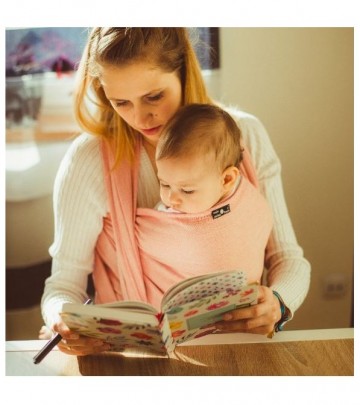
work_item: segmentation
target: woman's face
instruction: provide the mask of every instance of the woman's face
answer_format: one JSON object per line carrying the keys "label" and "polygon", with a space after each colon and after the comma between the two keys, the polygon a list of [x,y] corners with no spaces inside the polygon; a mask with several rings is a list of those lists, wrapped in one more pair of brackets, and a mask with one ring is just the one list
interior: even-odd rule
{"label": "woman's face", "polygon": [[115,110],[127,124],[142,134],[148,142],[155,145],[159,139],[163,128],[180,107],[182,99],[181,81],[176,72],[168,73],[146,62],[137,62],[121,67],[101,67],[100,72],[100,81],[106,96]]}

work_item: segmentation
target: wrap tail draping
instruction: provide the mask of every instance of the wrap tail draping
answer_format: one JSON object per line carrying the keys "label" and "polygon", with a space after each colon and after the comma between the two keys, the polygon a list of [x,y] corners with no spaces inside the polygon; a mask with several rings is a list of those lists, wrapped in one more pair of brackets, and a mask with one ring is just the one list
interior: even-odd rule
{"label": "wrap tail draping", "polygon": [[95,256],[94,281],[96,293],[96,302],[110,302],[118,300],[139,300],[150,303],[159,309],[164,292],[178,282],[188,277],[221,271],[242,270],[246,272],[249,282],[260,281],[263,270],[265,250],[272,226],[271,211],[266,201],[257,189],[256,173],[246,148],[240,170],[243,175],[239,187],[233,195],[213,208],[201,214],[184,214],[160,212],[153,209],[136,207],[137,183],[141,142],[139,141],[136,150],[135,164],[131,164],[124,162],[115,169],[111,170],[114,160],[110,146],[103,141],[102,153],[109,204],[109,214],[104,220],[104,226],[97,243]]}
{"label": "wrap tail draping", "polygon": [[136,241],[134,224],[136,212],[136,202],[139,159],[140,141],[136,146],[134,164],[124,160],[114,169],[114,157],[111,146],[107,141],[101,141],[101,148],[105,181],[109,207],[109,212],[103,221],[103,229],[98,239],[95,251],[95,257],[93,277],[96,294],[96,303],[109,302],[120,300],[134,300],[147,301],[143,273]]}

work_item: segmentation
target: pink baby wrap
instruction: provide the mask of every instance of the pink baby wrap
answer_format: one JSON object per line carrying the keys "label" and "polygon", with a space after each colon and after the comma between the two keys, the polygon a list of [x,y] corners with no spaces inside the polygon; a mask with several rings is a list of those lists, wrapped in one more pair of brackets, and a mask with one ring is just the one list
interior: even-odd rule
{"label": "pink baby wrap", "polygon": [[104,225],[96,245],[94,270],[93,275],[96,293],[96,302],[101,303],[122,300],[140,300],[151,304],[160,310],[160,303],[164,292],[176,283],[188,277],[220,271],[241,270],[246,271],[249,282],[260,281],[263,270],[265,250],[272,226],[272,218],[271,211],[266,201],[257,189],[256,175],[247,150],[240,168],[243,176],[240,185],[233,195],[208,211],[200,214],[182,214],[162,212],[147,208],[137,208],[136,203],[138,170],[141,141],[137,144],[135,164],[121,163],[115,170],[111,171],[114,161],[113,154],[110,147],[106,142],[102,142],[102,153],[109,204],[109,214],[104,220]]}

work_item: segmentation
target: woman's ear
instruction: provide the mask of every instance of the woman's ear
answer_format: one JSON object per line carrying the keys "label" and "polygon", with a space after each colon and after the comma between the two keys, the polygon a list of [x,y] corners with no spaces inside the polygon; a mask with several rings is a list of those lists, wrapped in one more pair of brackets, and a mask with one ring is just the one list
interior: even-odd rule
{"label": "woman's ear", "polygon": [[222,175],[222,178],[224,190],[226,192],[230,191],[235,185],[240,173],[238,168],[234,166],[231,166],[224,170],[224,171]]}

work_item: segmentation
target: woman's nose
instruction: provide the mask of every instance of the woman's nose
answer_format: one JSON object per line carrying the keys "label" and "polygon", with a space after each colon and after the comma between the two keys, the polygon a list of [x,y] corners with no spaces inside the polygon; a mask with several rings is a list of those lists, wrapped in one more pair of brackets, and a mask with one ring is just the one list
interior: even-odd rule
{"label": "woman's nose", "polygon": [[134,120],[136,127],[141,129],[145,129],[151,126],[151,122],[153,115],[150,109],[145,107],[136,107],[134,110]]}

